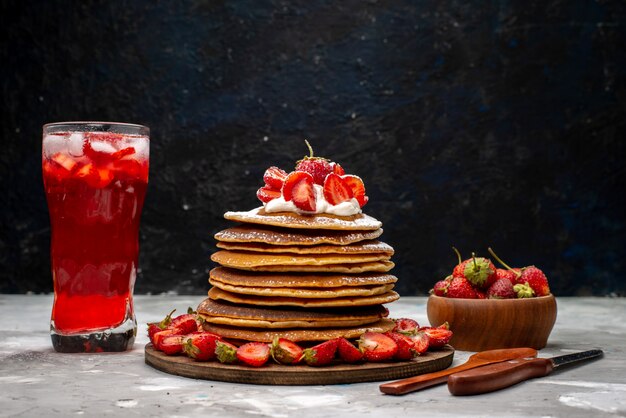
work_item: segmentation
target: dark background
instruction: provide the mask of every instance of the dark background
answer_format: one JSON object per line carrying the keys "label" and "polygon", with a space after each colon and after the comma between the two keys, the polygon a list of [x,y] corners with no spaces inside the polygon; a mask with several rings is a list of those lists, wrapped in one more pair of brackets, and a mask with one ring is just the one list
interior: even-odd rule
{"label": "dark background", "polygon": [[140,268],[135,292],[205,294],[214,233],[228,226],[221,216],[226,210],[248,210],[259,204],[254,195],[266,167],[274,164],[289,170],[306,152],[304,137],[311,141],[318,154],[334,160],[364,179],[370,201],[364,211],[384,222],[383,240],[394,246],[398,289],[402,295],[424,295],[457,261],[450,247],[455,244],[466,256],[473,250],[485,256],[487,246],[493,246],[503,258],[517,265],[535,264],[546,271],[555,295],[625,295],[624,129],[626,124],[626,7],[623,1],[319,1],[4,1],[0,3],[2,109],[0,167],[0,292],[51,292],[52,284],[49,268],[49,224],[41,176],[41,126],[48,122],[70,120],[111,120],[145,124],[151,128],[151,166],[149,190],[142,219]]}

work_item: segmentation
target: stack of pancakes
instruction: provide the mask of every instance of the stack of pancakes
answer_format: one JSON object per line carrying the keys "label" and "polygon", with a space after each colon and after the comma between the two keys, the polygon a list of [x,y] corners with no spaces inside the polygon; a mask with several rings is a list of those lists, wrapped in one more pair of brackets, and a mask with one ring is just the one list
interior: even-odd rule
{"label": "stack of pancakes", "polygon": [[390,260],[394,248],[376,239],[382,234],[381,223],[368,215],[360,214],[348,217],[340,217],[326,214],[300,215],[293,213],[267,214],[261,207],[248,212],[227,212],[224,218],[241,223],[215,234],[219,250],[211,256],[212,260],[221,265],[210,272],[208,298],[199,305],[198,312],[205,320],[205,329],[234,340],[271,342],[276,336],[298,341],[322,341],[338,337],[355,338],[367,331],[385,332],[393,328],[393,321],[387,319],[388,311],[383,305],[399,298],[398,294],[392,290],[397,278],[387,272],[395,266]]}

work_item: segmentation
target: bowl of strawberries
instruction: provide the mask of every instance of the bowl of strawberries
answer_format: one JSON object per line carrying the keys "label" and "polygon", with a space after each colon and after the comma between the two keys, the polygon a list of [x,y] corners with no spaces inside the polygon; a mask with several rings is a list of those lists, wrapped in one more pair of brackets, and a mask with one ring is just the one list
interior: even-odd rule
{"label": "bowl of strawberries", "polygon": [[506,268],[497,268],[489,258],[477,257],[473,252],[470,258],[463,260],[459,252],[454,249],[459,259],[451,274],[434,285],[427,303],[427,315],[431,323],[448,323],[450,328],[454,333],[450,343],[456,349],[466,351],[478,351],[501,348],[528,347],[539,349],[544,348],[556,320],[557,312],[556,300],[550,291],[548,280],[544,273],[537,267],[512,268],[507,265],[489,248],[489,253]]}

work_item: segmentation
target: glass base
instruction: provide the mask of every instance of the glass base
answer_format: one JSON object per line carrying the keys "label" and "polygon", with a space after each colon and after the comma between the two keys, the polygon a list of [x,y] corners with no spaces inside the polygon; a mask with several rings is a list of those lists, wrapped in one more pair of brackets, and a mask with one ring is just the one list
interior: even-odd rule
{"label": "glass base", "polygon": [[112,329],[100,330],[88,333],[68,334],[64,334],[57,331],[54,325],[54,321],[51,322],[50,328],[52,343],[55,351],[63,353],[83,353],[106,352],[119,352],[132,349],[137,331],[137,324],[134,316],[127,319],[117,327]]}

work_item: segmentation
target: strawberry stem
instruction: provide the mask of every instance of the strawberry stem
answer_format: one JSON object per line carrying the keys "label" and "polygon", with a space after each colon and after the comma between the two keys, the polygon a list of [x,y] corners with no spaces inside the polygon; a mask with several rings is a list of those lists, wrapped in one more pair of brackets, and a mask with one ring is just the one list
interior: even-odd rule
{"label": "strawberry stem", "polygon": [[478,271],[480,269],[477,264],[476,261],[476,256],[475,252],[473,252],[471,253],[473,261],[474,268],[473,266],[474,271]]}
{"label": "strawberry stem", "polygon": [[461,264],[462,262],[462,258],[460,253],[453,245],[452,248],[456,254],[458,258],[458,263]]}
{"label": "strawberry stem", "polygon": [[515,273],[518,278],[521,277],[521,273],[516,271],[501,260],[489,246],[488,251],[501,265],[502,265],[509,270]]}
{"label": "strawberry stem", "polygon": [[306,139],[304,140],[309,150],[310,154],[309,158],[313,158],[314,157],[314,153],[312,147],[309,142]]}

